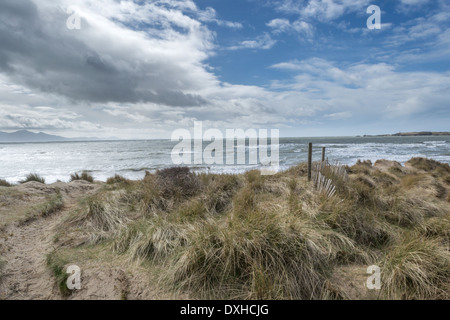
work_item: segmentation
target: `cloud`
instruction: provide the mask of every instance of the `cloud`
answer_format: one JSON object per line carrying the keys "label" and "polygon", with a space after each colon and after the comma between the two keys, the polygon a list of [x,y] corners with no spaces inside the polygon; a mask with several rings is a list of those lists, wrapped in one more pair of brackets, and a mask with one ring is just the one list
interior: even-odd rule
{"label": "cloud", "polygon": [[282,18],[274,19],[267,23],[267,26],[271,28],[275,34],[287,33],[290,32],[308,36],[309,37],[313,37],[313,29],[312,25],[304,21],[298,20],[292,23],[287,19]]}
{"label": "cloud", "polygon": [[401,0],[402,5],[403,4],[410,5],[422,5],[429,2],[429,0]]}
{"label": "cloud", "polygon": [[330,61],[317,58],[300,61],[296,60],[274,64],[272,68],[295,73],[294,80],[275,84],[278,90],[282,89],[303,92],[311,104],[316,107],[317,115],[324,111],[324,118],[336,120],[350,117],[366,121],[371,118],[386,119],[408,118],[419,114],[448,113],[446,98],[450,100],[450,72],[439,73],[435,72],[398,72],[395,66],[384,63],[374,64],[366,64],[362,63],[341,67]]}
{"label": "cloud", "polygon": [[15,130],[19,129],[40,130],[59,131],[64,132],[68,130],[76,130],[80,132],[94,132],[103,131],[104,129],[100,124],[89,121],[83,120],[82,116],[70,110],[60,108],[56,108],[48,106],[30,106],[25,104],[12,106],[8,104],[0,104],[0,127],[4,130]]}
{"label": "cloud", "polygon": [[[70,30],[66,28],[67,14],[65,10],[72,2],[63,0],[54,6],[45,6],[46,1],[23,1],[5,0],[0,3],[0,36],[3,40],[0,49],[0,71],[7,74],[12,81],[42,91],[67,97],[71,99],[94,102],[150,102],[174,106],[192,106],[205,104],[206,100],[194,92],[208,82],[214,81],[216,77],[206,71],[202,65],[212,48],[212,34],[206,27],[178,10],[179,1],[162,1],[155,3],[140,5],[133,2],[91,1],[80,1],[78,6],[82,20],[82,30]],[[135,31],[125,27],[132,21],[136,23],[150,22],[154,27],[150,32]],[[158,29],[158,38],[152,35]]]}
{"label": "cloud", "polygon": [[199,21],[211,23],[215,23],[219,26],[222,26],[234,29],[242,29],[243,27],[242,23],[223,20],[221,20],[217,18],[217,14],[214,8],[210,7],[208,7],[203,11],[198,11],[197,9],[197,15],[199,19]]}
{"label": "cloud", "polygon": [[386,37],[385,42],[388,45],[396,47],[416,42],[422,44],[424,40],[429,44],[425,47],[421,45],[420,49],[425,49],[431,45],[439,45],[441,37],[448,30],[450,30],[448,25],[443,21],[448,21],[450,18],[450,12],[446,12],[443,7],[441,12],[433,13],[428,13],[423,16],[408,20],[394,27],[391,34]]}
{"label": "cloud", "polygon": [[[327,130],[340,123],[359,125],[365,128],[376,122],[390,123],[394,128],[400,119],[415,119],[425,115],[439,115],[437,120],[448,119],[450,95],[450,72],[405,71],[404,64],[413,55],[425,60],[424,52],[400,52],[390,49],[396,43],[419,41],[435,42],[440,54],[448,52],[449,34],[444,24],[447,14],[439,13],[393,27],[379,51],[386,50],[387,64],[365,57],[361,62],[351,57],[334,61],[334,46],[327,47],[327,52],[319,52],[320,46],[299,59],[257,62],[264,73],[270,74],[261,86],[232,84],[218,80],[209,59],[217,53],[216,34],[208,28],[212,24],[230,28],[229,33],[240,26],[220,19],[213,8],[200,10],[193,1],[164,0],[148,2],[101,0],[78,0],[77,5],[82,18],[80,31],[66,29],[67,9],[73,2],[68,0],[47,1],[41,0],[2,0],[0,7],[0,130],[11,130],[22,128],[49,131],[69,136],[87,136],[133,138],[168,138],[174,129],[193,126],[194,121],[202,120],[205,127],[228,128],[295,128],[300,131],[312,127]],[[287,33],[308,36],[320,31],[313,28],[313,19],[333,19],[348,12],[357,12],[355,1],[282,1],[299,5],[294,15],[281,16],[268,22],[269,31],[237,43],[228,50],[269,50],[277,44],[275,37]],[[219,54],[231,54],[226,49]]]}
{"label": "cloud", "polygon": [[267,27],[268,26],[273,29],[275,33],[278,33],[287,32],[291,29],[291,25],[290,20],[282,18],[284,19],[277,18],[279,19],[274,19],[267,23]]}
{"label": "cloud", "polygon": [[358,11],[365,12],[365,10],[370,3],[370,0],[310,0],[306,1],[302,0],[282,0],[277,2],[277,10],[286,13],[295,13],[299,15],[303,18],[308,18],[324,22],[330,22],[339,18],[348,13]]}
{"label": "cloud", "polygon": [[325,118],[328,118],[334,120],[338,120],[347,119],[352,117],[352,113],[347,111],[343,112],[341,112],[329,114],[324,115]]}
{"label": "cloud", "polygon": [[229,50],[250,49],[260,49],[264,50],[271,49],[277,42],[276,40],[272,39],[270,35],[267,33],[263,33],[265,34],[261,35],[254,39],[250,40],[246,40],[239,43],[238,45],[232,46],[228,48]]}
{"label": "cloud", "polygon": [[412,9],[416,9],[430,2],[428,1],[430,0],[400,0],[400,2],[399,7],[400,11],[408,12]]}

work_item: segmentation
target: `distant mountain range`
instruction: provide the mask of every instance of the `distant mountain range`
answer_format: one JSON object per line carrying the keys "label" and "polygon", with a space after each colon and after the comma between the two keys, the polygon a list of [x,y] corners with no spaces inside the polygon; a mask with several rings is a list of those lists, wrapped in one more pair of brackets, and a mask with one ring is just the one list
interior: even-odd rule
{"label": "distant mountain range", "polygon": [[9,133],[0,131],[0,142],[52,142],[75,141],[81,141],[98,140],[102,140],[97,138],[67,138],[59,136],[47,134],[42,132],[36,133],[31,132],[27,130],[20,130],[15,132]]}

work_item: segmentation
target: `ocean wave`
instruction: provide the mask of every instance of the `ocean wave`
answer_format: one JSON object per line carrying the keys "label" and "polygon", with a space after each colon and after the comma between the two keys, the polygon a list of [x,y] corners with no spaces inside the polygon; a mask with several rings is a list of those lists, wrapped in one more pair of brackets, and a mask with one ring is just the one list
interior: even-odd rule
{"label": "ocean wave", "polygon": [[[138,179],[144,175],[146,171],[153,171],[173,166],[171,156],[173,145],[159,141],[136,141],[132,142],[121,141],[112,143],[103,142],[93,143],[10,144],[2,144],[0,156],[0,178],[14,183],[24,178],[28,173],[33,172],[40,174],[50,183],[57,180],[68,181],[70,174],[86,170],[93,175],[95,179],[103,181],[117,173],[131,179]],[[331,161],[337,160],[344,164],[352,165],[358,160],[369,160],[373,162],[379,159],[387,159],[404,163],[413,157],[425,157],[432,158],[445,163],[450,163],[450,155],[448,145],[450,138],[428,140],[424,138],[413,137],[407,138],[384,139],[379,138],[375,141],[368,141],[356,138],[342,138],[342,142],[336,138],[311,139],[313,143],[313,160],[319,160],[321,156],[321,147],[326,147],[326,157]],[[292,139],[287,142],[280,142],[279,154],[280,158],[280,168],[285,169],[307,160],[308,139]],[[236,165],[194,165],[190,166],[194,170],[217,173],[239,173],[262,167],[257,165]],[[258,149],[245,147],[246,158],[250,154],[254,154]],[[236,145],[232,152],[242,151]],[[187,154],[195,154],[195,149]],[[224,148],[224,156],[228,150]]]}

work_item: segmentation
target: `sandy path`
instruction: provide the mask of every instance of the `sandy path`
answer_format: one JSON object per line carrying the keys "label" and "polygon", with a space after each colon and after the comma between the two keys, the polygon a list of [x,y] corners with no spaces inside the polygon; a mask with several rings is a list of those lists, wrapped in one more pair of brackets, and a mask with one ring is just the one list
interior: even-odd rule
{"label": "sandy path", "polygon": [[53,250],[53,229],[58,222],[69,213],[70,210],[81,196],[86,196],[88,192],[70,192],[64,195],[64,209],[45,218],[41,217],[24,225],[13,224],[8,226],[5,231],[7,236],[3,243],[6,252],[3,254],[3,258],[7,261],[0,284],[0,299],[4,299],[15,300],[19,299],[23,300],[62,299],[59,291],[55,286],[55,280],[46,265],[46,255]]}
{"label": "sandy path", "polygon": [[[31,183],[18,187],[19,190],[43,195],[55,193],[55,187],[61,190],[64,200],[64,209],[47,217],[40,217],[25,224],[19,225],[15,223],[8,225],[5,230],[1,230],[0,244],[1,256],[7,263],[3,270],[3,275],[0,279],[0,300],[58,300],[62,299],[85,300],[99,299],[103,300],[132,299],[146,300],[174,298],[171,294],[160,290],[157,286],[149,284],[146,270],[116,262],[112,264],[104,261],[86,263],[82,271],[82,289],[73,292],[71,296],[64,298],[57,287],[54,276],[48,268],[46,262],[47,255],[57,248],[53,241],[55,226],[69,214],[72,208],[76,206],[79,200],[99,190],[100,185],[77,181],[68,184],[62,183],[50,185]],[[178,299],[187,299],[183,296],[177,296]],[[15,210],[13,205],[11,210]]]}

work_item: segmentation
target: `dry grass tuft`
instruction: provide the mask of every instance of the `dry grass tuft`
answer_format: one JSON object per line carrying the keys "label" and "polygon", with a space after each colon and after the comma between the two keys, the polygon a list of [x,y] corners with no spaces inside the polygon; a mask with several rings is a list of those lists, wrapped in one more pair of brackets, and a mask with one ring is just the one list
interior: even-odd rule
{"label": "dry grass tuft", "polygon": [[403,186],[408,189],[411,189],[420,185],[421,182],[425,180],[427,176],[422,174],[410,174],[412,175],[408,175],[402,178],[402,182],[401,180]]}
{"label": "dry grass tuft", "polygon": [[438,171],[441,172],[450,173],[450,167],[448,164],[439,162],[431,159],[421,158],[412,158],[412,159],[405,163],[405,165],[411,166],[417,169],[422,170],[428,172]]}
{"label": "dry grass tuft", "polygon": [[383,285],[382,289],[387,298],[394,299],[449,299],[449,292],[445,290],[450,276],[450,253],[447,248],[443,247],[437,239],[433,239],[421,237],[416,234],[407,234],[400,242],[389,251],[382,264],[382,281]]}
{"label": "dry grass tuft", "polygon": [[327,273],[336,259],[355,252],[354,242],[344,236],[328,229],[322,230],[306,221],[290,220],[284,221],[276,214],[266,214],[254,212],[245,218],[233,218],[219,221],[209,220],[186,226],[185,248],[177,251],[164,278],[178,288],[188,289],[193,292],[198,292],[200,297],[212,297],[219,298],[228,297],[258,299],[317,299],[322,298]]}
{"label": "dry grass tuft", "polygon": [[241,179],[235,175],[226,175],[204,174],[200,176],[204,188],[204,192],[201,197],[201,200],[204,204],[208,212],[212,214],[220,214],[230,209],[232,204],[232,200],[235,194],[242,184]]}
{"label": "dry grass tuft", "polygon": [[11,185],[10,183],[5,180],[1,179],[0,180],[0,187],[10,187]]}
{"label": "dry grass tuft", "polygon": [[69,228],[83,235],[77,244],[89,243],[94,244],[106,239],[110,238],[123,227],[125,227],[129,220],[126,216],[123,208],[123,204],[120,202],[122,195],[120,191],[114,191],[107,194],[103,192],[88,197],[82,200],[78,208],[72,211],[72,213],[58,225],[57,229],[59,234],[58,238],[62,238]]}
{"label": "dry grass tuft", "polygon": [[44,184],[45,184],[45,179],[37,174],[33,173],[31,173],[27,175],[25,179],[19,181],[20,184],[24,184],[25,183],[35,181],[33,182],[38,182]]}
{"label": "dry grass tuft", "polygon": [[124,177],[117,174],[113,176],[115,177],[111,177],[107,179],[106,183],[110,185],[119,184],[129,184],[132,182]]}
{"label": "dry grass tuft", "polygon": [[320,218],[335,230],[340,232],[352,239],[357,243],[366,246],[377,248],[384,247],[394,241],[396,232],[394,227],[389,224],[383,217],[370,210],[356,207],[349,201],[338,202],[333,201],[324,206]]}
{"label": "dry grass tuft", "polygon": [[77,173],[71,174],[70,179],[71,182],[74,181],[82,180],[85,181],[92,183],[94,182],[94,178],[86,171],[83,171],[81,174],[81,175]]}
{"label": "dry grass tuft", "polygon": [[131,224],[118,235],[114,241],[113,246],[113,250],[119,254],[127,254],[131,261],[136,261],[141,262],[145,260],[149,260],[155,262],[164,262],[167,257],[185,243],[184,231],[172,223],[162,218],[156,218],[150,223],[147,221],[138,221]]}
{"label": "dry grass tuft", "polygon": [[348,173],[353,174],[361,174],[368,175],[373,170],[372,163],[370,160],[362,161],[358,160],[356,164],[348,168]]}
{"label": "dry grass tuft", "polygon": [[427,220],[422,224],[416,227],[417,229],[423,236],[441,239],[444,245],[450,246],[450,213],[446,216],[442,217],[434,217]]}

